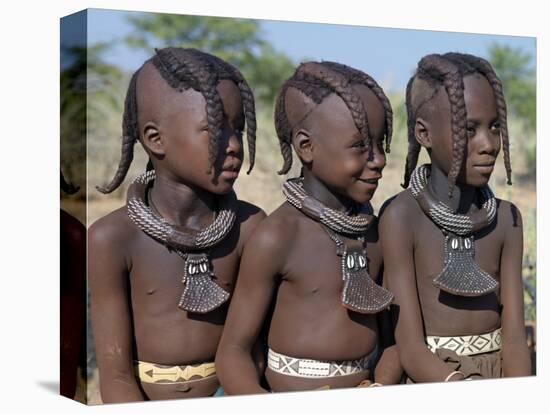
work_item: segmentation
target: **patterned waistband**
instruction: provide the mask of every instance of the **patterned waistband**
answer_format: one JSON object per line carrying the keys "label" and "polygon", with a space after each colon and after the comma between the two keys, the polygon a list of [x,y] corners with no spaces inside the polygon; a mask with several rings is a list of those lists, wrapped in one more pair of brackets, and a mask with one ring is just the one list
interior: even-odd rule
{"label": "patterned waistband", "polygon": [[170,366],[146,362],[140,361],[134,361],[134,368],[136,376],[144,383],[163,384],[173,384],[185,382],[190,380],[201,379],[215,375],[216,371],[214,362],[204,363],[197,365],[182,365]]}
{"label": "patterned waistband", "polygon": [[336,377],[350,375],[362,372],[373,367],[376,358],[378,354],[377,348],[368,355],[360,359],[347,361],[324,361],[296,358],[280,354],[270,349],[268,351],[268,367],[272,370],[278,373],[295,377],[318,378]]}
{"label": "patterned waistband", "polygon": [[458,355],[473,355],[500,350],[502,341],[501,328],[499,328],[494,331],[489,333],[479,335],[457,336],[450,337],[434,336],[426,336],[426,342],[427,346],[431,351],[435,353],[436,349],[448,349],[454,351]]}

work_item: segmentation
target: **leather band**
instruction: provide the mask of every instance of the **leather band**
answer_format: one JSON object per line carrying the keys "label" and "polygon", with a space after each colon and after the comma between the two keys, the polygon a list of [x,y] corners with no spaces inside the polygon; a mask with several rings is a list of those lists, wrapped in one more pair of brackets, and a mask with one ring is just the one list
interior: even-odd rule
{"label": "leather band", "polygon": [[496,351],[501,350],[502,339],[501,328],[495,329],[495,331],[479,335],[455,336],[448,337],[436,336],[426,336],[426,343],[429,350],[435,353],[437,349],[448,349],[454,351],[458,355],[463,355],[467,356]]}
{"label": "leather band", "polygon": [[182,365],[170,366],[141,361],[134,361],[134,367],[136,376],[144,383],[163,384],[173,384],[186,382],[193,379],[203,379],[212,376],[216,374],[215,363],[211,362],[198,365]]}
{"label": "leather band", "polygon": [[322,378],[343,376],[350,375],[362,372],[372,368],[378,356],[378,348],[374,348],[376,349],[368,355],[360,359],[345,361],[325,361],[295,358],[278,353],[269,348],[268,353],[268,367],[272,370],[278,373],[295,377],[316,378]]}

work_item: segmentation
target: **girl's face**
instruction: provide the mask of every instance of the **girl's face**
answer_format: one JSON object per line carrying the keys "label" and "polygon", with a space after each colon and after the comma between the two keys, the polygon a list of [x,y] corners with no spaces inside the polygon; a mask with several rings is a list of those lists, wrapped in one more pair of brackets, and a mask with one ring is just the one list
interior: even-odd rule
{"label": "girl's face", "polygon": [[367,118],[373,145],[372,155],[370,157],[364,139],[355,125],[350,111],[342,99],[334,93],[329,96],[310,114],[315,118],[311,121],[312,147],[312,160],[309,166],[313,174],[319,179],[334,193],[350,198],[359,203],[366,203],[371,199],[378,185],[378,181],[382,176],[382,171],[386,164],[386,160],[382,144],[385,131],[385,113],[382,104],[373,92],[366,85],[353,85],[354,90],[359,96],[367,113]]}
{"label": "girl's face", "polygon": [[159,123],[159,133],[163,137],[164,153],[161,168],[175,180],[190,185],[196,186],[215,194],[225,194],[231,190],[240,170],[243,159],[243,148],[242,137],[245,121],[239,89],[232,81],[222,79],[216,87],[223,105],[223,116],[221,140],[219,141],[217,155],[212,172],[208,175],[209,137],[209,126],[206,110],[206,101],[202,94],[192,89],[170,95],[171,101]]}
{"label": "girl's face", "polygon": [[[491,86],[484,76],[477,74],[464,76],[464,97],[467,115],[467,141],[464,159],[456,182],[481,187],[486,186],[493,171],[495,162],[501,146],[500,128],[495,97]],[[450,170],[452,162],[452,143],[450,106],[447,94],[443,92],[436,97],[439,101],[433,117],[430,121],[431,151],[431,161],[447,174]]]}

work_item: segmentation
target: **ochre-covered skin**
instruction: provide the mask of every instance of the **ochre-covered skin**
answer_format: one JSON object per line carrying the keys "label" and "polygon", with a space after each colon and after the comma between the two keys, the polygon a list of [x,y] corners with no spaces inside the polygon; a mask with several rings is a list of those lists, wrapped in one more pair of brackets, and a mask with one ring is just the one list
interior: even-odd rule
{"label": "ochre-covered skin", "polygon": [[[405,190],[386,202],[380,217],[379,229],[385,265],[384,274],[390,289],[394,293],[397,316],[395,338],[404,370],[414,382],[443,381],[453,370],[428,350],[424,341],[424,335],[445,336],[458,336],[486,333],[502,327],[502,376],[521,376],[530,374],[530,364],[523,319],[522,254],[523,247],[521,214],[518,209],[508,201],[498,200],[497,218],[492,224],[475,234],[475,261],[480,267],[498,280],[500,284],[499,291],[479,297],[461,297],[442,292],[431,282],[443,267],[444,234],[422,211],[409,190]],[[476,187],[486,186],[493,168],[479,165],[493,164],[500,150],[500,140],[497,111],[493,91],[484,76],[473,74],[464,77],[464,95],[468,119],[468,139],[464,161],[450,199],[447,176],[452,160],[449,104],[446,92],[443,88],[433,97],[432,112],[428,115],[416,118],[414,131],[417,141],[429,151],[431,159],[431,174],[429,185],[438,198],[456,211],[463,214],[478,209],[475,198]],[[451,380],[462,380],[462,375],[454,375]]]}
{"label": "ochre-covered skin", "polygon": [[[102,402],[115,402],[211,396],[220,384],[216,376],[183,384],[141,384],[134,375],[133,361],[138,360],[166,365],[182,365],[213,362],[226,317],[227,304],[205,315],[187,313],[177,307],[184,286],[182,282],[184,260],[148,236],[133,224],[123,207],[96,221],[89,230],[89,280],[93,329],[100,377]],[[181,91],[171,88],[149,61],[141,68],[137,83],[137,97],[140,140],[151,157],[157,176],[150,195],[155,207],[167,221],[194,230],[202,229],[212,221],[217,206],[216,195],[231,191],[243,158],[242,132],[244,119],[239,91],[233,81],[221,80],[217,88],[223,103],[224,118],[222,139],[212,175],[208,173],[208,127],[204,96],[192,89]],[[217,284],[229,292],[233,291],[243,247],[255,226],[266,216],[258,207],[239,200],[236,223],[227,237],[209,251]]]}
{"label": "ochre-covered skin", "polygon": [[[341,259],[336,254],[336,246],[320,224],[285,202],[260,224],[247,245],[243,254],[238,280],[216,361],[221,382],[227,394],[247,394],[269,392],[261,384],[250,353],[256,339],[266,331],[268,345],[276,352],[293,357],[320,360],[354,360],[369,354],[376,346],[380,329],[380,315],[363,315],[349,311],[341,305]],[[288,89],[286,99],[286,111],[291,124],[301,123],[293,132],[293,145],[303,165],[304,187],[307,193],[331,208],[345,210],[352,199],[365,204],[372,196],[377,186],[362,180],[381,176],[386,160],[380,144],[384,133],[384,113],[381,103],[365,85],[354,85],[355,89],[366,107],[374,145],[373,156],[369,161],[363,141],[343,100],[335,94],[329,95],[317,107],[300,92],[292,88]],[[267,368],[265,376],[272,392],[316,389],[327,386],[331,388],[354,387],[369,376],[368,372],[324,379],[299,378],[277,373]],[[379,280],[382,262],[376,220],[366,235],[369,272],[373,279]],[[396,382],[401,373],[394,348],[383,355],[384,363],[378,373],[377,382],[389,383]],[[360,242],[344,238],[349,245]]]}

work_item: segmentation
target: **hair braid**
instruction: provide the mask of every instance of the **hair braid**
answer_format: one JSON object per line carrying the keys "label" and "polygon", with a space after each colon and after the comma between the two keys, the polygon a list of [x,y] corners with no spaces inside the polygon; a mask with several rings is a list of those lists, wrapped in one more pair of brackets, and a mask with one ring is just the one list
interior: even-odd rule
{"label": "hair braid", "polygon": [[379,100],[383,106],[385,114],[385,120],[386,124],[385,133],[385,151],[389,154],[391,141],[393,130],[393,110],[390,102],[383,90],[375,80],[368,74],[346,65],[334,62],[322,62],[334,70],[339,71],[342,75],[350,77],[350,83],[357,83],[366,85],[375,95]]}
{"label": "hair braid", "polygon": [[[205,109],[207,114],[209,138],[209,145],[208,174],[211,172],[218,154],[218,149],[222,134],[223,120],[223,104],[217,90],[217,85],[221,79],[227,79],[233,81],[240,90],[247,127],[247,138],[249,149],[250,166],[248,172],[252,170],[255,159],[256,120],[254,98],[252,91],[243,76],[236,68],[219,58],[195,49],[171,48],[155,49],[156,54],[145,63],[150,62],[154,65],[168,85],[180,91],[192,88],[202,94],[206,101]],[[126,96],[123,120],[123,133],[122,154],[118,169],[111,183],[104,187],[97,187],[100,192],[107,193],[114,191],[124,180],[133,159],[133,148],[139,137],[139,129],[137,119],[137,105],[136,86],[139,70],[133,74]],[[153,169],[150,159],[146,168]]]}
{"label": "hair braid", "polygon": [[372,143],[366,111],[363,102],[358,95],[352,88],[353,83],[363,84],[373,91],[384,107],[386,126],[385,138],[386,142],[386,151],[389,152],[391,138],[393,127],[393,113],[390,102],[378,84],[368,75],[351,67],[334,62],[307,62],[301,64],[296,70],[293,76],[284,83],[277,97],[275,109],[275,125],[283,157],[284,163],[278,174],[284,174],[288,172],[292,164],[292,152],[291,148],[292,128],[287,117],[285,107],[285,99],[288,88],[296,88],[319,105],[331,93],[337,94],[344,102],[350,111],[355,125],[365,140],[368,152],[372,154]]}
{"label": "hair braid", "polygon": [[452,146],[452,163],[451,168],[448,174],[449,186],[449,194],[452,195],[452,189],[456,183],[456,179],[460,171],[464,157],[464,154],[467,142],[466,119],[466,111],[464,97],[464,88],[462,75],[456,65],[437,54],[434,54],[423,57],[419,63],[420,77],[424,74],[432,78],[439,79],[445,88],[449,99],[451,116]]}
{"label": "hair braid", "polygon": [[[222,132],[223,112],[223,105],[216,89],[217,79],[211,68],[208,67],[208,63],[200,57],[200,52],[195,49],[186,49],[166,48],[164,49],[156,50],[156,57],[153,61],[161,74],[170,86],[181,91],[190,87],[202,93],[206,101],[206,109],[208,125],[209,139],[209,149],[208,168],[207,173],[211,173],[212,168],[217,155],[218,143],[221,137]],[[181,56],[176,56],[176,53]]]}
{"label": "hair braid", "polygon": [[421,147],[416,139],[414,131],[416,117],[413,113],[411,97],[412,85],[414,81],[414,77],[411,77],[408,82],[406,90],[407,127],[408,147],[408,152],[406,157],[406,161],[403,188],[407,188],[409,184],[412,172],[416,167]]}
{"label": "hair braid", "polygon": [[67,194],[70,195],[75,194],[80,188],[79,186],[75,186],[72,184],[66,181],[62,171],[60,173],[60,180],[61,190]]}
{"label": "hair braid", "polygon": [[287,81],[280,91],[277,97],[275,109],[275,126],[277,135],[279,138],[280,147],[284,162],[282,167],[278,172],[279,175],[288,173],[292,165],[292,160],[291,137],[292,132],[285,110],[285,96],[289,86],[289,82]]}
{"label": "hair braid", "polygon": [[255,101],[252,91],[241,72],[236,68],[216,56],[210,55],[211,58],[219,65],[225,69],[226,73],[224,74],[220,74],[220,79],[228,79],[235,82],[240,92],[243,105],[243,111],[245,115],[247,139],[249,155],[249,168],[247,171],[247,175],[251,172],[255,163],[255,149],[257,122],[256,124]]}
{"label": "hair braid", "polygon": [[409,148],[405,170],[405,178],[404,187],[408,186],[410,175],[415,166],[420,148],[418,144],[414,144],[414,125],[419,105],[414,108],[411,97],[413,80],[417,78],[425,80],[434,87],[434,93],[428,100],[435,96],[436,89],[438,84],[443,85],[447,92],[451,108],[451,126],[453,143],[452,150],[453,159],[451,169],[448,174],[450,195],[462,166],[467,142],[467,133],[466,128],[467,116],[464,98],[464,87],[463,78],[467,75],[478,73],[484,76],[492,87],[495,97],[501,132],[504,156],[504,162],[507,175],[507,182],[511,185],[511,166],[509,146],[509,138],[507,124],[507,110],[501,82],[488,61],[472,55],[459,53],[447,53],[443,55],[435,54],[426,56],[419,62],[416,74],[411,78],[407,87],[407,104]]}
{"label": "hair braid", "polygon": [[505,168],[507,176],[507,184],[512,185],[511,176],[511,172],[512,174],[509,146],[509,138],[507,124],[507,108],[504,96],[502,84],[489,62],[482,58],[466,54],[447,54],[454,56],[468,63],[473,68],[468,71],[465,71],[465,74],[475,72],[479,72],[485,77],[492,87],[496,102],[501,134]]}
{"label": "hair braid", "polygon": [[134,146],[139,137],[137,114],[137,107],[136,86],[139,70],[132,75],[125,101],[125,106],[124,110],[122,127],[123,131],[123,136],[121,150],[121,157],[117,170],[113,179],[107,186],[103,187],[96,186],[97,190],[105,194],[110,193],[120,186],[126,176],[133,159]]}
{"label": "hair braid", "polygon": [[198,89],[202,94],[206,101],[206,110],[209,134],[209,149],[208,168],[207,173],[211,173],[217,156],[219,144],[222,136],[223,114],[223,104],[216,88],[218,81],[218,77],[214,68],[210,67],[210,62],[202,57],[202,53],[194,49],[165,49],[167,54],[172,55],[176,60],[177,58],[172,52],[178,50],[184,59],[180,60],[180,66],[187,67],[191,77],[196,79],[198,84]]}
{"label": "hair braid", "polygon": [[340,74],[328,68],[322,63],[307,63],[302,65],[297,69],[303,73],[304,79],[311,77],[322,82],[342,99],[350,111],[355,124],[361,135],[366,141],[368,148],[373,144],[370,139],[370,131],[363,102],[359,97],[352,89],[348,79]]}
{"label": "hair braid", "polygon": [[241,98],[242,96],[244,110],[247,129],[247,140],[249,155],[249,168],[246,174],[250,174],[255,164],[256,142],[256,130],[257,126],[255,112],[255,103],[253,94],[248,84],[243,77],[243,82],[238,83],[238,86],[241,92]]}

